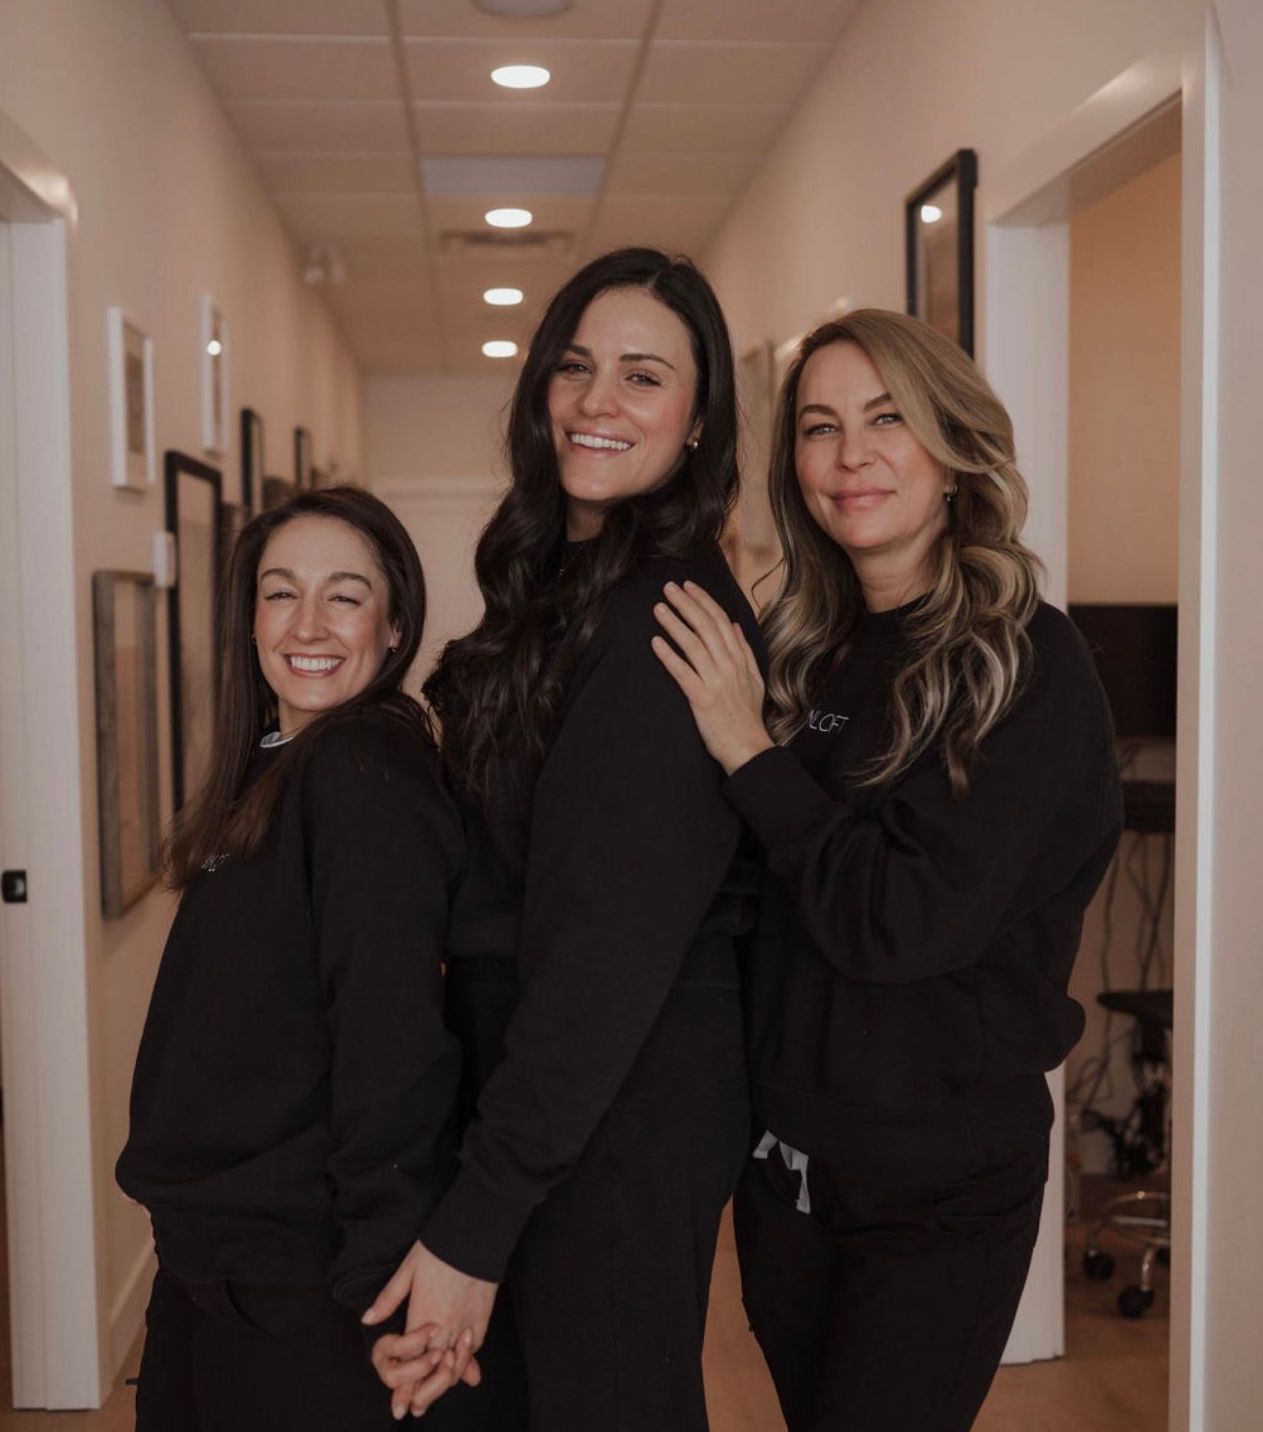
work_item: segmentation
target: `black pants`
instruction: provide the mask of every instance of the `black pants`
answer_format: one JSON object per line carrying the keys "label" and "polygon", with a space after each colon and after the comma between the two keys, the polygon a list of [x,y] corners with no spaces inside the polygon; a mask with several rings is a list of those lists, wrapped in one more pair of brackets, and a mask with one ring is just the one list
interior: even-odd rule
{"label": "black pants", "polygon": [[510,1268],[508,1283],[526,1362],[532,1432],[706,1432],[707,1422],[700,1361],[719,1217],[739,1175],[750,1143],[739,997],[735,990],[682,985],[673,993],[646,1046],[576,1168],[532,1217]]}
{"label": "black pants", "polygon": [[970,1175],[936,1185],[887,1189],[847,1180],[825,1163],[812,1157],[807,1174],[811,1213],[798,1212],[799,1176],[786,1168],[778,1148],[746,1166],[733,1208],[745,1308],[772,1375],[790,1432],[967,1432],[987,1394],[1015,1316],[1036,1238],[1047,1165],[1047,1136],[1023,1131],[997,1140]]}
{"label": "black pants", "polygon": [[[399,1426],[390,1413],[390,1395],[372,1368],[357,1318],[320,1288],[262,1287],[222,1279],[203,1284],[188,1284],[159,1269],[146,1316],[146,1332],[137,1397],[137,1432],[384,1432]],[[474,1390],[461,1385],[446,1393],[425,1415],[426,1432],[525,1432],[520,1380],[498,1358],[489,1333],[484,1386]]]}

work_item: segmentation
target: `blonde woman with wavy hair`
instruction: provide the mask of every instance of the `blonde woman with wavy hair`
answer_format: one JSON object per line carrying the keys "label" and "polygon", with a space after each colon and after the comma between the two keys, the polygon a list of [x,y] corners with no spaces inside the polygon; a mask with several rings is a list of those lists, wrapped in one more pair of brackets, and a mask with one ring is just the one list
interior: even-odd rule
{"label": "blonde woman with wavy hair", "polygon": [[762,844],[770,871],[747,984],[756,1129],[764,1130],[736,1194],[735,1217],[746,1308],[774,1379],[790,1432],[967,1432],[984,1400],[1017,1309],[1038,1228],[1053,1109],[1044,1078],[1082,1034],[1083,1011],[1066,993],[1084,911],[1113,855],[1122,816],[1109,713],[1088,652],[1067,618],[1038,597],[1039,563],[1019,539],[1027,504],[1007,412],[969,357],[925,324],[896,313],[861,309],[805,337],[780,393],[769,488],[783,552],[779,588],[762,617],[771,667],[766,690],[745,639],[701,588],[666,587],[653,647],[686,696],[706,746],[728,774],[724,792]]}

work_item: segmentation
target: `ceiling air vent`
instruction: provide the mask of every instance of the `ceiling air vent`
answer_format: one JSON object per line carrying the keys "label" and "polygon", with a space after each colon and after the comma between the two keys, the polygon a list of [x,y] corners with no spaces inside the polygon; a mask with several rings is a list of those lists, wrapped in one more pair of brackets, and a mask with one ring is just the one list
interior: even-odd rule
{"label": "ceiling air vent", "polygon": [[521,257],[566,258],[573,256],[575,248],[574,234],[562,231],[526,231],[514,232],[450,231],[440,233],[439,248],[444,255],[462,256],[510,254]]}

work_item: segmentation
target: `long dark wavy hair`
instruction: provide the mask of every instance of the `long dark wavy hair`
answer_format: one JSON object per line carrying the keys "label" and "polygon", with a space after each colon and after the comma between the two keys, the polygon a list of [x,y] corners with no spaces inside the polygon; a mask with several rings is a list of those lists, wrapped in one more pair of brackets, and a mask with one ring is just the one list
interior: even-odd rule
{"label": "long dark wavy hair", "polygon": [[[484,530],[476,550],[475,571],[485,604],[484,618],[471,633],[448,644],[423,689],[441,723],[443,759],[451,781],[480,801],[530,775],[542,760],[553,737],[570,676],[597,628],[612,589],[641,562],[652,557],[694,555],[719,541],[737,488],[737,419],[732,351],[724,317],[710,285],[691,261],[650,249],[632,247],[604,255],[585,266],[554,295],[534,335],[512,400],[507,439],[512,485]],[[561,562],[566,512],[548,406],[550,384],[589,304],[605,291],[642,288],[678,316],[689,332],[698,377],[694,419],[702,421],[696,448],[685,449],[680,465],[662,486],[620,500],[607,508],[600,532],[572,560]]]}
{"label": "long dark wavy hair", "polygon": [[[163,874],[170,888],[183,889],[203,868],[223,857],[246,857],[259,850],[290,778],[304,760],[321,732],[372,707],[421,741],[432,742],[429,720],[420,705],[401,691],[402,682],[416,655],[423,633],[426,604],[423,573],[413,542],[393,512],[371,493],[349,484],[299,493],[279,507],[254,518],[239,534],[230,557],[217,619],[217,648],[222,655],[210,768],[205,782],[176,816],[163,847]],[[305,515],[334,518],[355,529],[368,542],[385,577],[389,596],[389,617],[400,637],[369,684],[357,695],[311,720],[281,749],[258,780],[246,786],[247,772],[263,735],[277,723],[277,700],[263,677],[253,640],[259,563],[269,541],[285,525]]]}

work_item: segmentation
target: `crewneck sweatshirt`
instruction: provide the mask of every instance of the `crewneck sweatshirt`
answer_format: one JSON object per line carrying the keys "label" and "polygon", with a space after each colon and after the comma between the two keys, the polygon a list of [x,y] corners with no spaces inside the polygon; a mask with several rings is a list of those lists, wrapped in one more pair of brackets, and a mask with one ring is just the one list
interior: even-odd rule
{"label": "crewneck sweatshirt", "polygon": [[[576,1164],[647,1040],[673,988],[687,983],[739,988],[735,938],[752,926],[757,868],[739,852],[742,824],[722,793],[723,773],[704,748],[684,696],[651,649],[659,629],[652,611],[667,581],[700,583],[743,628],[757,652],[763,649],[753,615],[716,545],[694,558],[648,560],[614,590],[571,684],[563,719],[532,789],[520,800],[507,795],[469,816],[470,871],[452,916],[449,978],[466,996],[489,968],[495,978],[472,990],[470,1023],[481,1024],[467,1048],[480,1089],[477,1112],[464,1137],[459,1175],[426,1225],[421,1240],[439,1257],[467,1273],[498,1282],[532,1211]],[[681,1051],[681,1080],[708,1077]],[[496,979],[514,988],[487,993]]]}
{"label": "crewneck sweatshirt", "polygon": [[1121,827],[1121,799],[1110,717],[1089,653],[1065,615],[1042,603],[1028,626],[1034,657],[1031,677],[1013,708],[983,741],[965,795],[954,796],[940,754],[931,750],[886,789],[859,784],[887,743],[891,677],[906,658],[909,608],[864,616],[845,657],[789,748],[771,748],[736,770],[726,784],[727,797],[760,838],[770,867],[749,984],[756,1118],[784,1142],[858,1176],[895,1180],[943,1177],[966,1166],[977,1137],[1001,1125],[1047,1128],[1051,1109],[1043,1073],[1059,1064],[1082,1033],[1083,1011],[1066,993],[1084,912],[1112,857]]}
{"label": "crewneck sweatshirt", "polygon": [[[442,948],[452,893],[465,857],[459,813],[440,783],[434,749],[378,712],[367,711],[323,731],[288,784],[272,829],[254,857],[216,862],[186,887],[163,955],[138,1056],[132,1092],[130,1137],[116,1167],[119,1185],[151,1212],[159,1258],[172,1272],[194,1283],[224,1276],[247,1283],[309,1286],[329,1282],[336,1298],[360,1312],[394,1270],[454,1170],[453,1110],[459,1079],[459,1047],[443,1021]],[[263,750],[256,759],[255,776],[280,754]]]}

